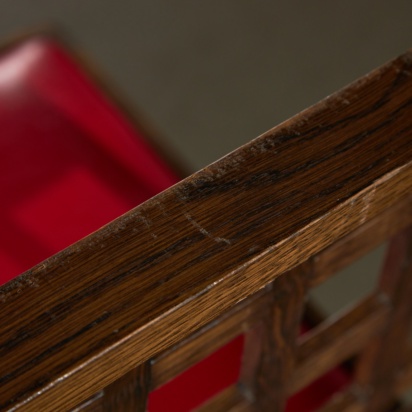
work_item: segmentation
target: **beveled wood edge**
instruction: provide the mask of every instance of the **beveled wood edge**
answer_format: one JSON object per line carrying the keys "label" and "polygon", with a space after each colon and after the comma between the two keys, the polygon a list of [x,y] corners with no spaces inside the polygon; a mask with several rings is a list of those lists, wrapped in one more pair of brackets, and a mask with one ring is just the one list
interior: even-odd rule
{"label": "beveled wood edge", "polygon": [[[134,365],[141,363],[165,348],[177,342],[194,331],[194,326],[186,323],[183,319],[194,318],[197,327],[202,326],[239,301],[259,289],[290,268],[303,262],[341,237],[351,232],[360,224],[365,223],[410,193],[410,184],[412,177],[412,165],[409,161],[392,169],[388,169],[367,186],[345,198],[339,200],[336,206],[308,220],[301,220],[293,233],[285,234],[283,238],[250,256],[223,274],[218,282],[211,278],[208,286],[204,289],[193,288],[191,298],[186,297],[191,293],[183,295],[181,302],[171,310],[165,307],[162,316],[152,319],[148,324],[121,338],[115,343],[97,352],[84,363],[76,364],[63,375],[56,378],[26,398],[15,403],[13,408],[23,407],[22,409],[36,407],[46,411],[66,403],[67,399],[59,402],[55,394],[60,391],[73,395],[71,402],[77,403],[124,374]],[[35,292],[40,297],[45,289],[38,286],[38,280],[59,265],[64,264],[71,256],[78,256],[90,250],[90,244],[95,245],[105,241],[109,234],[124,232],[130,222],[138,218],[141,213],[165,200],[173,198],[181,189],[197,182],[208,171],[205,169],[178,186],[150,200],[140,207],[68,249],[53,257],[0,289],[0,302],[7,304],[6,308],[12,309],[34,287],[39,289]],[[273,132],[292,124],[297,124],[312,113],[337,104],[343,99],[340,95],[319,104],[248,145],[248,149],[260,146]],[[219,163],[227,169],[232,168],[236,154],[232,155],[213,166],[214,171]],[[359,89],[374,76],[370,76],[350,87]],[[77,382],[78,392],[69,390],[72,382]],[[91,381],[89,377],[95,374],[100,377],[99,382]],[[129,349],[132,347],[140,349],[130,357]],[[291,250],[295,251],[293,262],[288,257]],[[398,62],[409,61],[410,55],[401,58]],[[170,336],[170,325],[173,325],[173,337]],[[121,360],[127,353],[128,361]],[[374,72],[375,77],[381,72]],[[193,225],[189,220],[188,226]],[[236,281],[240,277],[242,282]],[[210,304],[211,301],[219,304]]]}
{"label": "beveled wood edge", "polygon": [[103,391],[101,391],[96,394],[87,400],[70,411],[71,412],[101,412],[103,407],[103,402],[102,402],[104,395]]}

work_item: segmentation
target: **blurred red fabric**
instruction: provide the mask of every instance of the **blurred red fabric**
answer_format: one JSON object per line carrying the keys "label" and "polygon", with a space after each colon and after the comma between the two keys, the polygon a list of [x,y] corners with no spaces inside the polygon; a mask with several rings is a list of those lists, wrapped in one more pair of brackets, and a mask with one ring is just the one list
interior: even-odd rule
{"label": "blurred red fabric", "polygon": [[0,284],[5,282],[55,253],[94,231],[115,218],[178,181],[178,177],[146,142],[140,131],[135,129],[121,113],[79,69],[75,61],[53,40],[40,37],[23,42],[0,56],[0,190],[2,195],[0,205]]}

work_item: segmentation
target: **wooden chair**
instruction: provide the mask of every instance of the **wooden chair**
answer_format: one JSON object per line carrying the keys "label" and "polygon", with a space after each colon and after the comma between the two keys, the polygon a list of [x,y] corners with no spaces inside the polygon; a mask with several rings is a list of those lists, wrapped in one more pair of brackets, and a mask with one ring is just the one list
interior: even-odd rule
{"label": "wooden chair", "polygon": [[[197,406],[199,411],[279,411],[293,408],[293,402],[300,402],[299,410],[313,410],[303,404],[307,392],[325,392],[317,411],[375,411],[406,410],[398,400],[412,383],[412,275],[411,271],[412,103],[412,58],[409,52],[275,128],[217,162],[155,196],[95,232],[4,284],[0,289],[0,411],[145,411],[148,401],[151,409],[172,377],[186,373],[186,395],[191,397],[194,389],[187,389],[193,364],[200,369],[215,356],[233,362],[231,372],[214,377],[226,386],[223,390],[198,388],[209,399]],[[384,241],[389,240],[387,255],[376,290],[335,316],[307,324],[304,318],[306,300],[310,290]]]}

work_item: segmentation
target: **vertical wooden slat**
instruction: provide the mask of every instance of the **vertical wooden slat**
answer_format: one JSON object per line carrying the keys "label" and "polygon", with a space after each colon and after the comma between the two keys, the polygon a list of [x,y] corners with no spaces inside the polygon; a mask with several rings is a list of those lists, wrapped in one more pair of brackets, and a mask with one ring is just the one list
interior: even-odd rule
{"label": "vertical wooden slat", "polygon": [[388,322],[380,338],[374,339],[366,348],[361,355],[357,365],[355,378],[364,390],[369,399],[368,405],[364,411],[383,411],[392,406],[396,400],[395,390],[396,378],[402,365],[407,350],[408,338],[412,308],[411,302],[412,292],[412,231],[409,227],[391,240],[379,286],[380,291],[388,299],[392,309]]}
{"label": "vertical wooden slat", "polygon": [[103,404],[103,412],[145,412],[150,383],[150,365],[148,361],[128,373],[104,389]]}
{"label": "vertical wooden slat", "polygon": [[246,337],[243,367],[240,382],[245,392],[245,396],[254,401],[258,411],[269,411],[274,412],[283,410],[286,401],[288,390],[287,386],[292,370],[295,356],[296,342],[299,331],[299,326],[302,315],[306,290],[306,280],[310,268],[309,264],[305,263],[283,275],[274,281],[271,292],[273,300],[259,326],[248,333]]}

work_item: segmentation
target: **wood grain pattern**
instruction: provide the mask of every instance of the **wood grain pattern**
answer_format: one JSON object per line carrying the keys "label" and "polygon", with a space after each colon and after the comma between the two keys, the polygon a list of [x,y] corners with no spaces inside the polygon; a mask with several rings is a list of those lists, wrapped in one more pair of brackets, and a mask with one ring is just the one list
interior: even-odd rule
{"label": "wood grain pattern", "polygon": [[256,403],[262,411],[283,411],[288,397],[288,390],[296,358],[297,342],[300,331],[308,282],[312,266],[306,262],[291,270],[275,280],[274,285],[274,302],[271,308],[272,312],[271,323],[267,323],[269,329],[267,334],[269,339],[264,342],[263,353],[259,367],[257,379],[258,385],[256,399]]}
{"label": "wood grain pattern", "polygon": [[245,396],[253,401],[259,411],[282,412],[285,406],[288,395],[288,386],[295,358],[296,343],[303,314],[304,300],[307,291],[306,286],[306,281],[309,277],[307,272],[311,270],[308,264],[303,264],[274,280],[271,294],[272,300],[271,304],[267,305],[268,313],[262,320],[262,325],[257,331],[253,330],[247,335],[244,354],[244,367],[241,374],[240,380]]}
{"label": "wood grain pattern", "polygon": [[92,397],[81,404],[75,408],[70,411],[72,412],[102,412],[103,410],[103,391],[100,391]]}
{"label": "wood grain pattern", "polygon": [[0,288],[0,409],[54,411],[72,408],[130,371],[134,365],[141,364],[182,340],[264,286],[410,195],[412,183],[412,55],[408,53],[270,131],[238,150],[143,204],[105,227]]}
{"label": "wood grain pattern", "polygon": [[150,385],[150,366],[148,362],[146,362],[126,374],[119,379],[108,386],[104,389],[102,403],[104,412],[119,412],[123,411],[128,412],[145,412]]}

